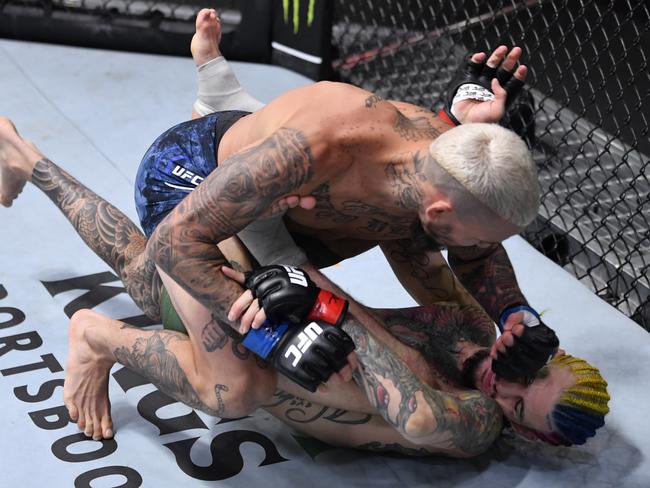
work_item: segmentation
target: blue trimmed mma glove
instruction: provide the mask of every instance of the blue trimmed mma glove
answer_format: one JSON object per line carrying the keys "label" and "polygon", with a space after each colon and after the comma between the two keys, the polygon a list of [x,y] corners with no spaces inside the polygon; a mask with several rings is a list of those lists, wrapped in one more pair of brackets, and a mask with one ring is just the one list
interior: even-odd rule
{"label": "blue trimmed mma glove", "polygon": [[310,392],[315,392],[320,383],[327,381],[332,374],[338,371],[347,364],[347,357],[355,348],[354,344],[350,337],[340,328],[320,321],[312,321],[301,324],[291,324],[284,322],[273,324],[267,320],[259,329],[251,329],[244,337],[242,344],[254,353],[267,360],[282,374]]}
{"label": "blue trimmed mma glove", "polygon": [[471,99],[482,101],[493,100],[495,96],[491,88],[491,80],[496,77],[507,94],[505,110],[507,110],[520,92],[525,82],[513,77],[513,73],[500,67],[496,68],[488,66],[486,62],[474,63],[470,57],[464,69],[460,73],[452,84],[444,107],[438,114],[447,124],[454,126],[462,125],[453,111],[454,104],[462,100]]}
{"label": "blue trimmed mma glove", "polygon": [[318,288],[310,278],[307,273],[299,268],[285,265],[272,265],[260,267],[251,272],[246,272],[244,286],[252,292],[253,297],[258,299],[268,319],[275,324],[287,320],[295,324],[299,324],[308,321],[323,321],[333,325],[340,325],[347,311],[348,301],[339,297],[328,291]]}
{"label": "blue trimmed mma glove", "polygon": [[506,308],[501,315],[499,322],[499,328],[503,333],[503,328],[509,316],[514,313],[523,312],[523,318],[522,322],[525,328],[521,336],[514,336],[514,344],[506,349],[505,353],[498,352],[496,360],[492,362],[492,369],[497,376],[512,381],[524,378],[534,378],[539,370],[549,362],[557,352],[559,345],[559,341],[554,331],[545,325],[536,311],[527,305],[517,305]]}

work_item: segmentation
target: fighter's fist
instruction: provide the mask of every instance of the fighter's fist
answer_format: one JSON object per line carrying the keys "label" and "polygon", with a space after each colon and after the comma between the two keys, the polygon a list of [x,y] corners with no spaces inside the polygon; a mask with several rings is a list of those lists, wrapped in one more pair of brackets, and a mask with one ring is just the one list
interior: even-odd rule
{"label": "fighter's fist", "polygon": [[348,306],[347,301],[325,290],[319,289],[306,273],[299,268],[285,265],[273,265],[259,268],[245,274],[244,286],[252,291],[252,296],[258,299],[268,319],[276,323],[280,322],[286,319],[294,323],[300,323],[306,320],[322,320],[331,324],[340,325]]}
{"label": "fighter's fist", "polygon": [[348,362],[348,356],[355,348],[353,341],[342,329],[324,322],[310,321],[305,323],[294,325],[285,322],[277,324],[265,323],[258,329],[251,329],[243,339],[242,344],[260,356],[270,361],[279,372],[309,391],[314,392],[320,384],[326,382],[331,375],[341,370]]}

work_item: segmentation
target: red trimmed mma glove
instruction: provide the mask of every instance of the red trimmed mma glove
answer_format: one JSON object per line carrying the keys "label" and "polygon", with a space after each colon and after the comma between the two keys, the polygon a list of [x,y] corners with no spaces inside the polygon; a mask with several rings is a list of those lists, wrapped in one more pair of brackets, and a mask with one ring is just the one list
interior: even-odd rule
{"label": "red trimmed mma glove", "polygon": [[307,321],[322,321],[339,327],[348,309],[348,301],[337,296],[328,291],[318,288],[304,271],[295,267],[284,265],[272,265],[261,267],[245,274],[244,286],[252,291],[253,297],[258,299],[269,320],[275,324],[287,320],[298,325]]}
{"label": "red trimmed mma glove", "polygon": [[312,392],[316,391],[320,383],[326,382],[332,374],[343,368],[347,363],[347,357],[355,348],[354,344],[350,337],[340,328],[320,321],[312,321],[300,324],[291,324],[287,321],[273,324],[267,320],[259,329],[251,329],[244,337],[242,344],[250,350],[268,361],[282,374],[304,388]]}
{"label": "red trimmed mma glove", "polygon": [[526,326],[521,336],[513,336],[514,344],[506,349],[506,353],[498,352],[496,360],[492,362],[492,369],[497,376],[512,381],[524,378],[534,378],[539,370],[549,362],[557,352],[559,345],[559,341],[554,331],[544,324],[536,311],[527,305],[517,305],[506,308],[501,315],[499,322],[499,328],[503,333],[503,328],[509,316],[514,313],[523,312],[524,316],[522,322]]}
{"label": "red trimmed mma glove", "polygon": [[451,85],[444,108],[437,114],[448,124],[454,126],[462,125],[454,113],[454,104],[462,100],[471,99],[482,101],[494,100],[494,94],[491,88],[491,80],[496,77],[507,93],[506,104],[506,111],[516,98],[525,82],[513,77],[513,73],[503,69],[490,67],[485,62],[475,63],[470,58],[465,67]]}

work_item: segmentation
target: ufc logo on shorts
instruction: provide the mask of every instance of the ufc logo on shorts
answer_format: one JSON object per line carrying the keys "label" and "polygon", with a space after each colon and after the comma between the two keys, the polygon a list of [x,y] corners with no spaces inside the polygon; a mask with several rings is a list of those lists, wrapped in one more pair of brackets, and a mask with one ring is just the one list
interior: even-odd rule
{"label": "ufc logo on shorts", "polygon": [[288,359],[293,355],[292,367],[296,367],[299,363],[303,355],[311,346],[313,342],[323,331],[321,327],[316,323],[312,322],[302,332],[298,334],[298,344],[292,344],[285,352],[284,357]]}
{"label": "ufc logo on shorts", "polygon": [[172,174],[181,178],[188,181],[195,186],[198,186],[204,179],[203,177],[199,176],[177,164],[172,170]]}
{"label": "ufc logo on shorts", "polygon": [[307,279],[304,273],[300,270],[296,268],[291,266],[283,265],[288,274],[290,282],[293,284],[300,285],[304,287],[308,287]]}

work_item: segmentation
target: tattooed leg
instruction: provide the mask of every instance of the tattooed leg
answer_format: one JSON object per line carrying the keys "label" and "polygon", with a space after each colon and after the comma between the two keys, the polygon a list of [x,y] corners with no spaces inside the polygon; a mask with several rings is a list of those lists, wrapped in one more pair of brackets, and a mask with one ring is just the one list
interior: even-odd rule
{"label": "tattooed leg", "polygon": [[134,223],[120,211],[84,186],[66,172],[45,157],[35,163],[31,181],[48,196],[69,220],[85,243],[105,262],[113,269],[123,282],[128,293],[139,307],[150,317],[155,320],[159,319],[159,303],[161,284],[154,265],[145,259],[144,251],[146,243],[144,235]]}
{"label": "tattooed leg", "polygon": [[[192,407],[218,417],[236,417],[251,413],[244,410],[235,395],[242,396],[242,388],[251,387],[250,383],[242,384],[237,375],[226,371],[216,371],[208,377],[201,376],[197,369],[190,340],[186,335],[171,331],[159,330],[148,330],[132,327],[89,310],[83,310],[74,314],[70,322],[69,348],[64,389],[64,400],[72,418],[86,434],[95,438],[110,437],[112,432],[108,394],[108,380],[110,368],[117,362],[131,369],[149,380],[163,392],[175,399]],[[232,340],[226,337],[225,345],[232,355],[237,348]],[[268,400],[270,394],[263,399]]]}
{"label": "tattooed leg", "polygon": [[116,208],[92,192],[49,160],[32,145],[20,137],[9,120],[0,118],[0,192],[3,204],[8,205],[16,198],[27,179],[45,193],[69,220],[85,243],[117,273],[136,304],[151,318],[157,320],[159,316],[159,296],[161,283],[153,264],[145,261],[144,251],[146,242],[143,234],[135,224]]}

